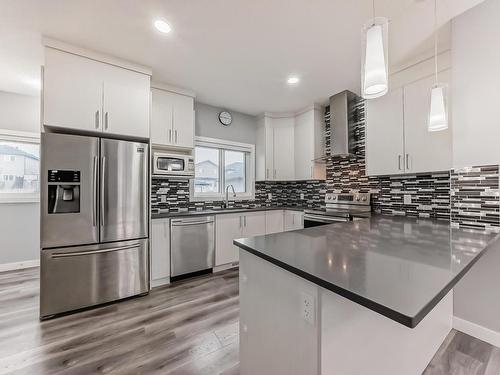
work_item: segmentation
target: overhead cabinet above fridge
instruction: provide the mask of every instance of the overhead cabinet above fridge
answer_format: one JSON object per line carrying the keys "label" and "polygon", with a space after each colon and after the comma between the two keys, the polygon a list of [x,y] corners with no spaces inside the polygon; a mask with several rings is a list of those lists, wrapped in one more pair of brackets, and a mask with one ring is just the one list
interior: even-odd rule
{"label": "overhead cabinet above fridge", "polygon": [[43,125],[56,128],[60,128],[78,132],[102,133],[103,135],[122,136],[133,138],[149,139],[150,89],[150,75],[129,68],[121,67],[92,58],[64,51],[50,47],[45,47],[45,60],[43,72]]}

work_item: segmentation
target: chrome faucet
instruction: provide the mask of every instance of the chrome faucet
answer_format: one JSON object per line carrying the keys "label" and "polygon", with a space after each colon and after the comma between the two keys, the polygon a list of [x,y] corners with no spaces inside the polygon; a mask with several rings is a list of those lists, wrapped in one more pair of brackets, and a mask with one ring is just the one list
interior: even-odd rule
{"label": "chrome faucet", "polygon": [[225,197],[224,208],[226,208],[228,207],[229,199],[228,197],[229,193],[229,188],[231,188],[233,193],[233,198],[237,196],[236,195],[234,187],[232,184],[230,184],[226,186],[225,193]]}

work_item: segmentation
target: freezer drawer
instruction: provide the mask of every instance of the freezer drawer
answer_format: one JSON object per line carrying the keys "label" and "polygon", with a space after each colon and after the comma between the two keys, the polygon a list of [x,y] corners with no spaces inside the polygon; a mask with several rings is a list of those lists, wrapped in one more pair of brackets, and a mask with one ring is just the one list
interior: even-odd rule
{"label": "freezer drawer", "polygon": [[206,216],[208,217],[195,218],[171,219],[171,276],[173,277],[198,271],[210,269],[214,266],[215,249],[214,220],[214,216]]}
{"label": "freezer drawer", "polygon": [[148,245],[148,240],[134,240],[105,244],[43,250],[41,252],[41,280],[40,315],[42,319],[52,315],[104,303],[147,292],[149,288]]}

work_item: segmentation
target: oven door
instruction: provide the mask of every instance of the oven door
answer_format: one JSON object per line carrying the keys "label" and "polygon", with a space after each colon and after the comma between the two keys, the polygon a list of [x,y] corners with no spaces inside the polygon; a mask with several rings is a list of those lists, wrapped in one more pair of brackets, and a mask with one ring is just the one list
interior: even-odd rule
{"label": "oven door", "polygon": [[304,215],[304,228],[308,228],[311,227],[331,224],[341,222],[347,222],[351,220],[350,217],[340,217],[321,215],[308,214]]}
{"label": "oven door", "polygon": [[187,158],[180,156],[166,155],[158,154],[154,154],[153,161],[154,164],[153,169],[153,174],[162,175],[189,175],[191,171],[188,171],[188,162]]}

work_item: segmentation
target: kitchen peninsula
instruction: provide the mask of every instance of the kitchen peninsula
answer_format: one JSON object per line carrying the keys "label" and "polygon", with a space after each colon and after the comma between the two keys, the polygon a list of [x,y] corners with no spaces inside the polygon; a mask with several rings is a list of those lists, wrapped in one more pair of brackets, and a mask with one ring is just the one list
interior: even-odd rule
{"label": "kitchen peninsula", "polygon": [[243,374],[421,374],[451,329],[453,312],[453,287],[497,238],[497,234],[480,231],[451,228],[448,222],[375,215],[368,219],[304,229],[295,231],[235,240],[234,244],[240,248],[240,369]]}

